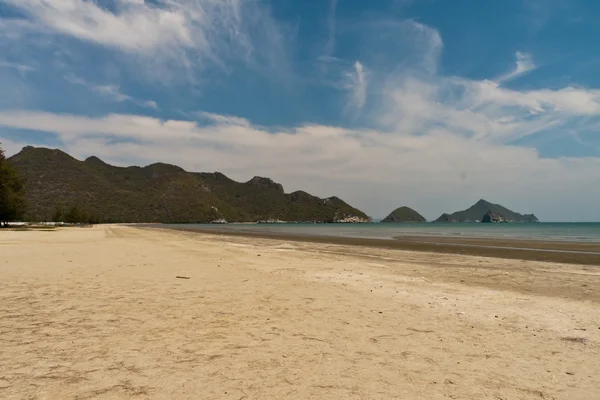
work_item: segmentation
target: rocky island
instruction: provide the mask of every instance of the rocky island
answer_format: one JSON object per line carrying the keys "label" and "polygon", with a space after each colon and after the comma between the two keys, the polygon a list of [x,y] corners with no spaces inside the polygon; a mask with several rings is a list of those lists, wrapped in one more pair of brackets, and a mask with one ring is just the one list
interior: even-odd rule
{"label": "rocky island", "polygon": [[414,210],[408,207],[404,206],[396,209],[380,222],[383,223],[401,223],[422,222],[426,222],[426,219],[420,214]]}
{"label": "rocky island", "polygon": [[500,205],[488,202],[488,201],[482,199],[466,210],[455,212],[451,214],[444,213],[436,220],[433,222],[445,222],[449,223],[466,222],[485,222],[489,223],[496,222],[511,222],[530,223],[539,222],[538,218],[533,214],[520,214],[510,210]]}
{"label": "rocky island", "polygon": [[332,223],[336,222],[347,223],[370,222],[369,217],[361,211],[349,205],[338,197],[320,198],[301,191],[285,193],[282,185],[266,177],[255,177],[246,182],[236,182],[219,172],[209,173],[193,173],[171,164],[157,163],[146,166],[119,167],[110,165],[95,157],[80,161],[59,150],[27,146],[8,160],[25,179],[28,206],[26,218],[31,221],[63,221],[67,218],[81,222],[120,223],[214,223],[270,221]]}

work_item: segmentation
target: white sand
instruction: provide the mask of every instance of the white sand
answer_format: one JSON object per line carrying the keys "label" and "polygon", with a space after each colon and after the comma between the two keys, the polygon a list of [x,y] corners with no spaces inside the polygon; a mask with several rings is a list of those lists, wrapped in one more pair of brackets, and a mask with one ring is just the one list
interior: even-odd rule
{"label": "white sand", "polygon": [[597,295],[600,291],[600,268],[557,265],[519,261],[284,242],[272,240],[221,237],[116,226],[37,232],[0,231],[0,399],[371,399],[600,399],[600,307]]}

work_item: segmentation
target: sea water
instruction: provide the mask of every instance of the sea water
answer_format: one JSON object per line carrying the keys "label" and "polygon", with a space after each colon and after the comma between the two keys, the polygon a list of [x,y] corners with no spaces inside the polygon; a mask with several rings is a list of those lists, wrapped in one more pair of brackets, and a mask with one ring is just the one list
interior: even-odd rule
{"label": "sea water", "polygon": [[248,232],[318,236],[332,236],[354,238],[383,239],[390,239],[403,236],[423,236],[446,237],[504,239],[587,242],[600,242],[600,223],[499,223],[495,224],[475,223],[403,223],[397,224],[371,223],[369,224],[232,224],[214,225],[200,224],[166,225],[166,227],[206,230]]}

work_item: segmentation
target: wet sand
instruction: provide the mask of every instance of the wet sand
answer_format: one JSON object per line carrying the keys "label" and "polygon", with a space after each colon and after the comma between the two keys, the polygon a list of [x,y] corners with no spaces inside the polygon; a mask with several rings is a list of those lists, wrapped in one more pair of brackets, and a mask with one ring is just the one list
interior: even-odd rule
{"label": "wet sand", "polygon": [[[600,243],[595,243],[506,239],[476,239],[472,238],[425,236],[399,236],[392,239],[376,239],[323,236],[254,231],[244,231],[188,228],[183,226],[171,229],[215,235],[262,238],[311,243],[324,243],[357,247],[361,246],[388,249],[456,254],[520,260],[540,261],[589,265],[600,265]],[[162,229],[161,225],[154,225],[155,228]]]}
{"label": "wet sand", "polygon": [[180,231],[119,226],[102,226],[51,231],[0,231],[0,398],[5,399],[365,399],[599,399],[600,395],[600,267],[331,244],[191,233]]}

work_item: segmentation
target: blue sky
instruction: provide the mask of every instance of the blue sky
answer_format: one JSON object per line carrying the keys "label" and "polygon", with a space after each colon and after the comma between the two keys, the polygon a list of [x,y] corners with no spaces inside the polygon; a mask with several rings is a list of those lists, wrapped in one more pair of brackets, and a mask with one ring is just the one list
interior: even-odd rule
{"label": "blue sky", "polygon": [[25,145],[58,147],[81,159],[93,154],[117,165],[169,162],[194,171],[222,171],[235,179],[246,180],[255,175],[270,176],[283,184],[287,191],[302,189],[321,196],[337,195],[378,218],[400,205],[409,205],[431,219],[444,212],[465,208],[482,197],[522,212],[534,212],[543,220],[570,221],[600,220],[600,74],[600,2],[593,1],[535,0],[383,0],[372,2],[353,0],[0,0],[0,140],[10,155]]}

